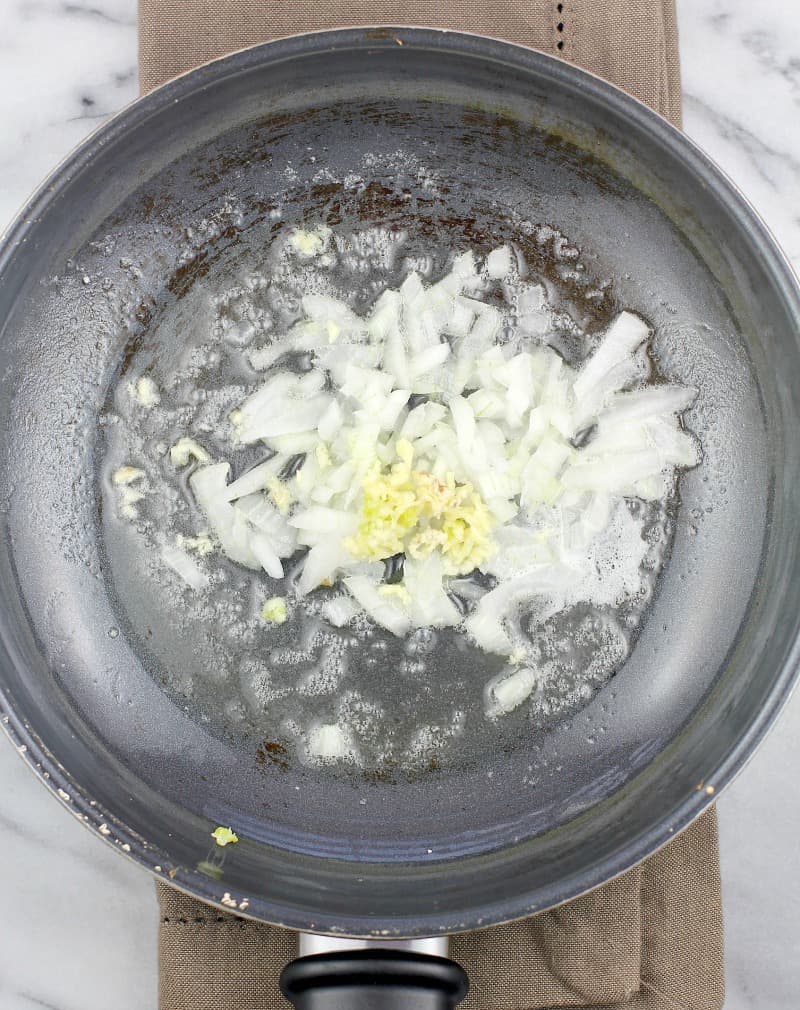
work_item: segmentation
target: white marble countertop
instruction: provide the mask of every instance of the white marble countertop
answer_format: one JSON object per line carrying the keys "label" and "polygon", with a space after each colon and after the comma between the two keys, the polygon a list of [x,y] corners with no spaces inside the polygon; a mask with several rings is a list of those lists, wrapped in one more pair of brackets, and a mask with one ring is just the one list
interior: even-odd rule
{"label": "white marble countertop", "polygon": [[[0,926],[0,1007],[4,1010],[107,1010],[156,1010],[156,906],[150,876],[104,846],[49,797],[10,747],[0,740],[0,893],[4,909]],[[800,2],[775,0],[768,5],[745,0],[678,0],[687,131],[722,165],[760,211],[799,270],[800,258]],[[38,181],[79,139],[136,95],[136,0],[0,0],[0,131],[0,227],[4,226]],[[728,1010],[788,1010],[800,1005],[800,820],[797,783],[800,772],[800,696],[798,692],[763,748],[720,801],[723,877],[727,932]]]}

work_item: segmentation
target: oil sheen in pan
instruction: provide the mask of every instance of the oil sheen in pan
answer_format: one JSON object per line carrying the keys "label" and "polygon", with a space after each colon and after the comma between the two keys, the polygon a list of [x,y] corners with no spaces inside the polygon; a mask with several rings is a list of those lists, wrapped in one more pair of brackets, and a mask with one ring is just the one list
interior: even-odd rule
{"label": "oil sheen in pan", "polygon": [[[419,629],[401,641],[361,616],[339,630],[322,619],[323,606],[341,590],[321,588],[291,608],[285,625],[267,625],[259,615],[265,597],[286,594],[286,583],[242,569],[216,554],[209,589],[194,594],[160,559],[160,545],[178,535],[193,536],[205,527],[188,490],[187,472],[174,470],[164,449],[187,432],[198,433],[214,458],[232,459],[235,477],[263,456],[251,446],[232,452],[226,417],[264,376],[251,371],[243,349],[282,332],[298,317],[300,297],[312,289],[346,298],[362,312],[387,285],[397,287],[411,268],[431,282],[444,273],[454,248],[400,232],[371,228],[337,237],[329,258],[298,264],[280,239],[267,249],[242,242],[234,257],[157,315],[112,395],[103,419],[104,443],[100,447],[106,565],[123,622],[161,684],[192,716],[220,735],[278,741],[288,754],[305,761],[309,730],[320,724],[339,722],[354,745],[352,759],[341,764],[348,771],[355,762],[369,773],[408,773],[471,762],[483,748],[513,747],[515,740],[556,723],[585,704],[622,664],[634,644],[670,546],[676,495],[654,505],[631,501],[621,506],[596,557],[597,580],[570,607],[543,621],[532,606],[521,622],[538,658],[541,678],[529,703],[496,721],[485,718],[484,685],[505,668],[505,659],[474,649],[458,631]],[[589,352],[591,340],[577,323],[566,291],[553,278],[535,277],[547,287],[547,339],[574,364]],[[137,520],[120,519],[118,488],[111,486],[110,473],[123,464],[144,469],[146,494],[136,506]],[[146,411],[137,409],[130,385],[143,373],[154,378],[161,400]],[[544,238],[574,256],[566,241],[548,228]],[[300,357],[291,365],[300,370],[308,364]]]}

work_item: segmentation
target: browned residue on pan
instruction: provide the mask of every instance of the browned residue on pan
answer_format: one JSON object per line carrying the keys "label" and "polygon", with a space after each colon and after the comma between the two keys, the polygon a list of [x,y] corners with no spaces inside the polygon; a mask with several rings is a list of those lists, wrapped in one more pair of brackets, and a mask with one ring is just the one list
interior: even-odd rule
{"label": "browned residue on pan", "polygon": [[142,301],[135,311],[135,317],[140,327],[129,339],[123,348],[121,357],[120,376],[125,375],[142,347],[144,334],[153,318],[153,307]]}
{"label": "browned residue on pan", "polygon": [[256,765],[263,769],[267,769],[270,764],[276,767],[282,772],[288,771],[290,766],[289,753],[286,744],[276,741],[264,740],[259,746],[256,751]]}
{"label": "browned residue on pan", "polygon": [[240,232],[234,225],[229,224],[216,235],[190,260],[178,266],[167,281],[167,289],[178,299],[184,296],[198,279],[205,276],[229,244],[236,240]]}

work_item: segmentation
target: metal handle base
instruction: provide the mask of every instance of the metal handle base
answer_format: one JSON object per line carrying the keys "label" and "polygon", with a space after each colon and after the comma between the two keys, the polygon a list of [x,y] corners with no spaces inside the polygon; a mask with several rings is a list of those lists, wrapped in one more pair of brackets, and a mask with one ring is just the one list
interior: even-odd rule
{"label": "metal handle base", "polygon": [[297,959],[285,968],[280,979],[281,991],[297,1010],[452,1010],[466,995],[468,988],[467,976],[461,967],[448,959],[406,951],[372,948],[314,955]]}

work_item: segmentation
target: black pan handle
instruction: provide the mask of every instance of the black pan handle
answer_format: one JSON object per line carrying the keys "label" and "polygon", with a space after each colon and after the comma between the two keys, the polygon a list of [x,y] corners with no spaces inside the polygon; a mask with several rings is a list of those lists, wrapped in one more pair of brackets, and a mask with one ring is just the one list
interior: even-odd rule
{"label": "black pan handle", "polygon": [[284,969],[280,978],[281,991],[297,1010],[452,1010],[467,994],[468,980],[464,969],[449,959],[408,951],[370,948],[311,955],[296,959]]}

